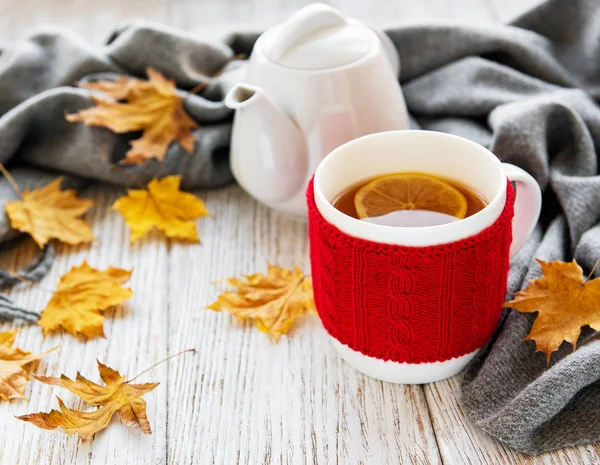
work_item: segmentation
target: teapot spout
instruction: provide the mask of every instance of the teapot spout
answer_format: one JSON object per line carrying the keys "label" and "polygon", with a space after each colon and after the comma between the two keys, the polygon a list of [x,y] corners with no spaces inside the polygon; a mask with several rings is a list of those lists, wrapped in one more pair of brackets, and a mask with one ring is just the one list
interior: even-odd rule
{"label": "teapot spout", "polygon": [[237,85],[230,90],[225,99],[225,105],[236,110],[230,158],[233,175],[241,186],[249,193],[258,199],[271,204],[283,202],[290,199],[302,189],[306,181],[308,169],[308,155],[305,137],[294,121],[287,116],[269,97],[262,89],[243,83]]}
{"label": "teapot spout", "polygon": [[242,83],[238,83],[227,94],[224,101],[225,105],[230,108],[236,110],[246,107],[256,102],[256,99],[252,100],[256,95],[262,93],[262,90],[254,86]]}

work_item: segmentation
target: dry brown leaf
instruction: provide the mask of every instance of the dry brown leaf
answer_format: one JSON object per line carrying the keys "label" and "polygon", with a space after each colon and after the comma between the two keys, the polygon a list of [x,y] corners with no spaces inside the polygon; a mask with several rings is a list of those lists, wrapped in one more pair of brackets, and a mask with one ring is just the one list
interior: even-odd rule
{"label": "dry brown leaf", "polygon": [[559,261],[546,262],[541,260],[537,260],[541,266],[543,277],[529,283],[525,289],[514,294],[514,300],[505,303],[503,307],[511,307],[523,313],[538,313],[529,333],[525,340],[531,340],[535,341],[537,351],[545,352],[548,364],[551,354],[559,348],[563,341],[569,342],[575,350],[582,327],[588,325],[596,330],[600,330],[600,279],[584,280],[582,269],[574,260],[570,263]]}
{"label": "dry brown leaf", "polygon": [[59,178],[44,187],[31,191],[27,189],[23,192],[21,200],[6,203],[6,212],[14,229],[30,234],[35,241],[40,247],[44,247],[51,239],[57,239],[65,243],[72,245],[91,242],[94,238],[90,225],[79,218],[94,206],[94,201],[78,198],[74,190],[59,190],[63,178]]}
{"label": "dry brown leaf", "polygon": [[311,278],[305,276],[300,268],[296,266],[294,270],[287,269],[268,264],[268,271],[267,275],[259,273],[243,276],[246,279],[228,278],[223,281],[236,289],[235,291],[223,292],[218,299],[206,308],[216,311],[227,311],[239,320],[250,319],[256,322],[258,329],[269,334],[276,340],[289,329],[295,319],[308,313],[312,314],[316,313],[313,297]]}
{"label": "dry brown leaf", "polygon": [[[102,80],[93,82],[78,83],[78,86],[92,90],[98,91],[106,94],[114,100],[125,100],[130,94],[135,93],[137,89],[151,90],[153,86],[152,82],[148,81],[145,81],[120,75],[116,81],[106,81]],[[163,76],[159,73],[157,74],[161,77]],[[156,71],[152,70],[153,74]]]}
{"label": "dry brown leaf", "polygon": [[24,389],[26,384],[30,379],[28,369],[32,363],[40,359],[45,354],[32,354],[13,347],[18,330],[0,332],[0,399],[6,400],[17,399],[25,399],[24,394]]}
{"label": "dry brown leaf", "polygon": [[113,210],[119,211],[124,218],[131,231],[130,237],[133,244],[155,227],[164,232],[167,237],[194,242],[199,242],[196,226],[193,221],[199,217],[210,215],[203,202],[192,194],[180,191],[181,176],[169,176],[160,180],[154,179],[148,184],[147,189],[128,190],[128,195],[117,200],[112,207]]}
{"label": "dry brown leaf", "polygon": [[151,428],[146,413],[146,402],[140,397],[158,387],[158,383],[133,384],[125,379],[120,373],[97,361],[100,377],[105,385],[100,385],[86,379],[78,373],[74,381],[63,375],[59,378],[47,377],[35,377],[39,382],[65,388],[79,397],[87,404],[100,407],[94,411],[84,412],[70,409],[66,407],[60,398],[58,400],[60,411],[52,410],[48,413],[35,413],[17,417],[22,420],[32,423],[39,428],[51,430],[61,428],[69,435],[76,433],[85,441],[93,437],[95,433],[107,427],[116,412],[127,426],[138,426],[145,434],[151,434]]}
{"label": "dry brown leaf", "polygon": [[170,144],[175,140],[189,153],[193,152],[195,141],[191,130],[200,126],[185,112],[182,99],[177,93],[175,81],[166,79],[160,72],[148,67],[147,71],[148,81],[129,78],[121,76],[116,82],[104,81],[89,83],[80,83],[79,86],[89,89],[104,92],[110,99],[91,97],[97,106],[76,113],[65,115],[68,122],[82,122],[88,125],[105,127],[116,133],[126,133],[134,131],[144,131],[140,138],[131,142],[131,148],[126,154],[126,158],[120,163],[127,164],[141,164],[152,158],[163,160]]}
{"label": "dry brown leaf", "polygon": [[56,291],[44,310],[38,323],[46,334],[61,328],[73,335],[84,338],[103,336],[104,310],[119,304],[133,296],[132,289],[121,287],[130,277],[133,271],[110,267],[104,271],[91,268],[85,260],[79,267],[74,267],[61,278]]}

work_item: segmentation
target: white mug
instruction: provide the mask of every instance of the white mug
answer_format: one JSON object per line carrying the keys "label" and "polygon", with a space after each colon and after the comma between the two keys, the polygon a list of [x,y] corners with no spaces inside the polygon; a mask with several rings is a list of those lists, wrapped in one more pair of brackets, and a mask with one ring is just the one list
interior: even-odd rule
{"label": "white mug", "polygon": [[[516,183],[516,197],[514,205],[513,238],[510,249],[511,256],[521,247],[537,223],[541,207],[541,192],[536,180],[523,170],[513,165],[500,162],[497,157],[484,147],[461,137],[438,132],[405,130],[368,135],[344,144],[329,154],[318,166],[314,179],[314,197],[316,206],[323,219],[347,235],[383,244],[422,247],[450,243],[473,236],[495,223],[503,212],[506,201],[507,178]],[[483,196],[487,204],[482,210],[462,220],[437,226],[410,228],[383,226],[359,220],[346,215],[335,208],[332,203],[348,187],[377,176],[395,172],[424,172],[459,181]],[[357,370],[380,380],[406,384],[417,384],[437,381],[458,374],[475,355],[478,350],[446,361],[426,363],[399,363],[368,356],[352,349],[332,337],[333,344],[343,359]]]}

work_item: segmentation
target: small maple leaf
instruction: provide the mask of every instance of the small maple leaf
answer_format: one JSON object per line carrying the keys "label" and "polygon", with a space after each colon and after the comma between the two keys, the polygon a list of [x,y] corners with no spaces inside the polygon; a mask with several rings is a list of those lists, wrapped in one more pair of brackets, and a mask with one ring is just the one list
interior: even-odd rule
{"label": "small maple leaf", "polygon": [[57,398],[59,405],[60,411],[52,410],[48,413],[41,412],[16,417],[21,420],[32,423],[39,428],[51,430],[61,428],[68,435],[78,434],[85,441],[91,439],[95,433],[107,427],[116,412],[127,426],[137,426],[146,434],[151,434],[151,428],[146,413],[146,403],[141,397],[155,389],[159,383],[132,384],[132,380],[128,381],[118,372],[97,361],[100,377],[105,385],[100,385],[86,379],[78,373],[74,381],[63,375],[59,378],[35,376],[35,379],[43,383],[65,388],[79,397],[87,404],[100,407],[94,411],[84,412],[70,409],[66,407],[61,399]]}
{"label": "small maple leaf", "polygon": [[311,278],[305,276],[298,266],[291,270],[268,264],[268,275],[258,273],[244,276],[245,280],[236,278],[228,278],[223,281],[236,289],[219,295],[216,301],[206,308],[216,311],[227,311],[238,320],[250,319],[255,321],[259,330],[268,333],[276,340],[289,329],[295,319],[308,313],[312,315],[316,313],[313,297]]}
{"label": "small maple leaf", "polygon": [[503,307],[511,307],[523,313],[538,313],[529,333],[525,340],[535,340],[536,351],[545,352],[548,364],[551,354],[559,348],[563,341],[569,342],[575,350],[582,327],[587,325],[596,330],[600,330],[600,279],[584,280],[582,268],[574,260],[570,263],[559,261],[546,262],[541,260],[537,260],[541,266],[543,277],[529,283],[526,288],[514,294],[514,300],[505,303]]}
{"label": "small maple leaf", "polygon": [[44,310],[38,323],[46,334],[61,328],[71,334],[79,337],[88,338],[103,336],[104,311],[108,308],[119,304],[133,296],[132,290],[121,286],[131,277],[132,271],[110,267],[104,271],[91,268],[85,260],[79,267],[74,267],[61,278],[56,291]]}
{"label": "small maple leaf", "polygon": [[163,160],[170,144],[175,140],[189,153],[193,152],[195,141],[191,129],[199,128],[198,124],[185,112],[182,99],[177,93],[175,81],[166,79],[160,72],[148,67],[147,71],[148,81],[129,78],[122,76],[115,82],[101,81],[90,83],[79,83],[80,87],[103,92],[112,99],[91,97],[97,106],[64,117],[70,122],[82,122],[88,125],[105,127],[116,133],[125,133],[142,130],[143,134],[140,138],[131,142],[131,148],[126,154],[126,158],[120,163],[127,164],[141,164],[152,158]]}
{"label": "small maple leaf", "polygon": [[43,247],[52,239],[57,239],[65,243],[72,245],[91,242],[94,238],[90,225],[79,218],[94,206],[94,201],[78,198],[74,190],[59,190],[63,178],[59,178],[44,187],[32,191],[28,189],[23,192],[22,200],[7,202],[5,208],[13,228],[31,235],[39,247]]}
{"label": "small maple leaf", "polygon": [[130,238],[133,244],[155,227],[164,232],[167,237],[199,243],[196,226],[193,221],[199,217],[210,215],[203,202],[192,194],[181,192],[180,188],[181,176],[169,176],[160,180],[154,179],[148,184],[147,189],[133,190],[128,190],[128,195],[117,200],[112,209],[120,212],[131,230]]}
{"label": "small maple leaf", "polygon": [[33,354],[24,351],[18,348],[13,347],[18,330],[0,332],[0,399],[6,400],[17,399],[25,399],[24,394],[24,389],[26,384],[30,379],[27,368],[34,362],[40,359],[45,354]]}

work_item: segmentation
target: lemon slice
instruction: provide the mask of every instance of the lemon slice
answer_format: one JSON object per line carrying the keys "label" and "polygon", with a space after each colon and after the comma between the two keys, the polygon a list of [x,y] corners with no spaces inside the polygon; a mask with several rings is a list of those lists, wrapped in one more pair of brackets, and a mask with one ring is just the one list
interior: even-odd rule
{"label": "lemon slice", "polygon": [[398,210],[424,210],[442,213],[463,219],[467,211],[467,200],[461,192],[449,183],[430,175],[419,173],[399,173],[379,177],[360,188],[356,193],[354,201],[357,213],[360,219],[379,217]]}

